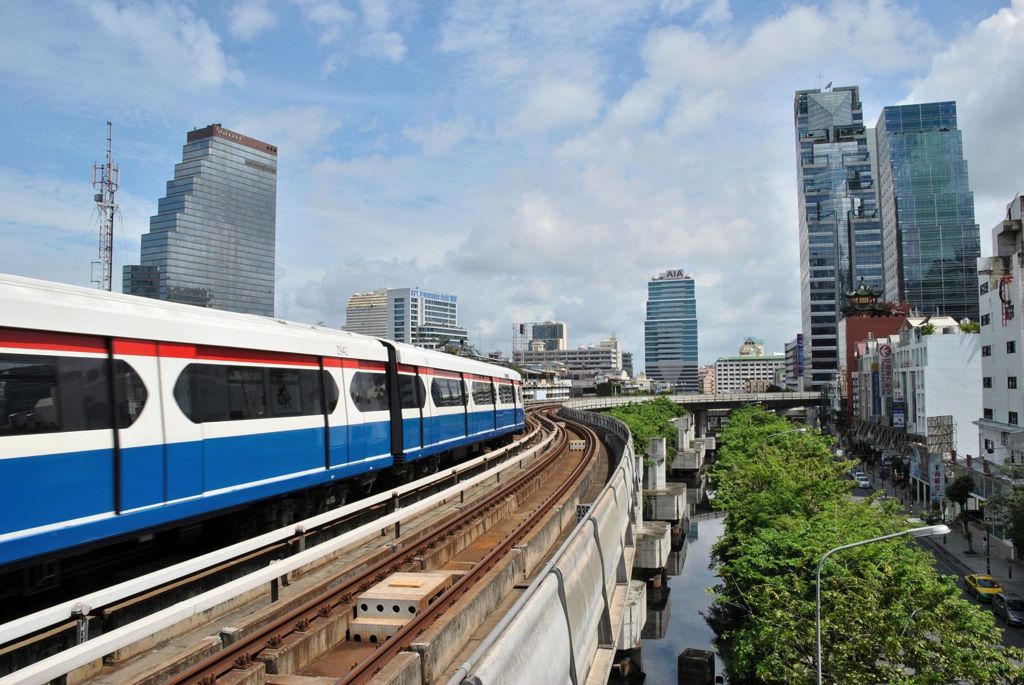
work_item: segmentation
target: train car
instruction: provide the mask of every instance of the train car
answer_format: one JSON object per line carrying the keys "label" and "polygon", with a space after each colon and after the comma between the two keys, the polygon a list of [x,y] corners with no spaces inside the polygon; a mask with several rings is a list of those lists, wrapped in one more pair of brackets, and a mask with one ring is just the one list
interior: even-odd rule
{"label": "train car", "polygon": [[336,330],[15,277],[0,275],[0,566],[64,552],[89,543],[135,534],[305,489],[363,478],[400,464],[411,464],[454,448],[479,443],[524,428],[519,375],[507,368]]}

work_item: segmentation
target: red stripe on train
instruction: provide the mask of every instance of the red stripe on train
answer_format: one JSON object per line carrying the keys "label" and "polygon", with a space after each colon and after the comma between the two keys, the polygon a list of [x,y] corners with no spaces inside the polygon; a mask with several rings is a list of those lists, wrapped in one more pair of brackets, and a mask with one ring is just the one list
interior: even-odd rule
{"label": "red stripe on train", "polygon": [[92,353],[107,353],[106,341],[101,337],[62,333],[35,331],[10,328],[0,328],[0,347],[57,351]]}

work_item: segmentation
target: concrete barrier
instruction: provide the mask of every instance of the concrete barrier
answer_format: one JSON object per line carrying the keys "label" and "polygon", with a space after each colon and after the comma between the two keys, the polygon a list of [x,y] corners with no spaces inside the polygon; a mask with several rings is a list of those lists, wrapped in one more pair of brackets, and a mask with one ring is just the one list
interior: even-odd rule
{"label": "concrete barrier", "polygon": [[634,555],[635,528],[641,524],[640,477],[629,431],[626,425],[610,416],[563,408],[562,417],[582,422],[607,435],[616,446],[611,458],[616,468],[585,516],[504,618],[496,626],[469,659],[458,668],[448,685],[489,685],[501,683],[546,682],[582,685],[587,682],[606,683],[617,644],[632,641],[641,628],[635,589],[630,603],[627,598]]}

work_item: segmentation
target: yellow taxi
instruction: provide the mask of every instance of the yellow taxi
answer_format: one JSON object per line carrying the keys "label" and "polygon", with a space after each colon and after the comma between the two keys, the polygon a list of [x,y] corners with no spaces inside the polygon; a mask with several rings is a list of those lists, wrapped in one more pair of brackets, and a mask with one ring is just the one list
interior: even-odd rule
{"label": "yellow taxi", "polygon": [[995,580],[991,576],[983,574],[972,574],[965,576],[965,584],[967,591],[974,594],[978,601],[985,602],[991,602],[993,596],[1003,591],[1002,586]]}

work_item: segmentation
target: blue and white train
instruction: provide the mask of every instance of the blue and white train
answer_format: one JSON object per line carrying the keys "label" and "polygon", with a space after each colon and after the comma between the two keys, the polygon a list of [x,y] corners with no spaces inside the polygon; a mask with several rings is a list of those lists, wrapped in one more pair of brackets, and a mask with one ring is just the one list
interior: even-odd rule
{"label": "blue and white train", "polygon": [[507,368],[352,333],[243,314],[236,314],[0,274],[0,566],[66,550],[85,544],[153,529],[276,496],[360,476],[524,429],[520,375]]}

